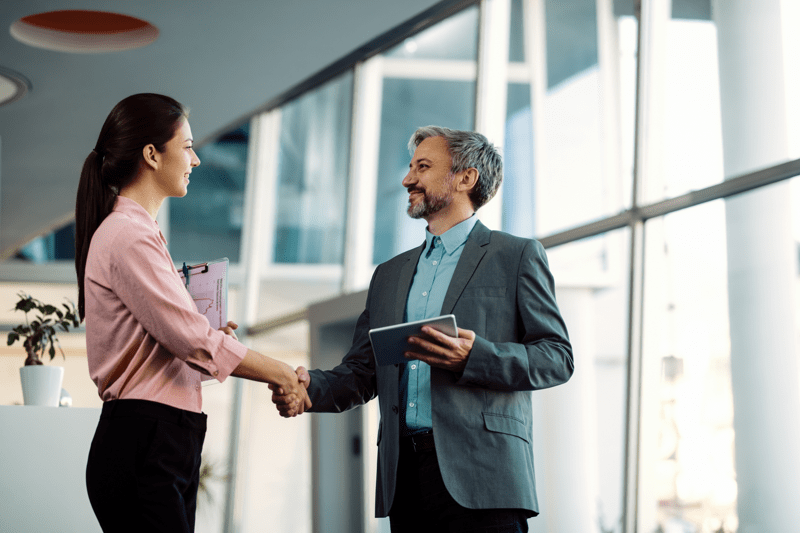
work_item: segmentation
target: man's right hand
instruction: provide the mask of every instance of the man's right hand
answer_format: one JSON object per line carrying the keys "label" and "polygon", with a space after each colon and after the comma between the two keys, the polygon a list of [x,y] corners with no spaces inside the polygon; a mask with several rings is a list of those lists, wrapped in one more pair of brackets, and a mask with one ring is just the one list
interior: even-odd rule
{"label": "man's right hand", "polygon": [[[311,407],[311,403],[306,393],[302,402],[297,402],[297,398],[296,394],[278,385],[269,384],[268,387],[273,391],[272,400],[276,407],[282,417],[293,417],[303,413],[307,409]],[[299,366],[295,371],[295,379],[304,386],[303,393],[309,387],[311,376],[303,366]]]}

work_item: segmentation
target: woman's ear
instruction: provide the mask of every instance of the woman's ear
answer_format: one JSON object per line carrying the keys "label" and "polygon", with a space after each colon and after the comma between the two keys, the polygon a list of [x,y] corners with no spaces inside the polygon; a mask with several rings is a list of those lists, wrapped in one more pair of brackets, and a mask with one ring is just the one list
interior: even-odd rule
{"label": "woman's ear", "polygon": [[159,161],[158,152],[153,144],[148,144],[143,147],[142,152],[144,164],[151,168],[153,170],[157,170]]}

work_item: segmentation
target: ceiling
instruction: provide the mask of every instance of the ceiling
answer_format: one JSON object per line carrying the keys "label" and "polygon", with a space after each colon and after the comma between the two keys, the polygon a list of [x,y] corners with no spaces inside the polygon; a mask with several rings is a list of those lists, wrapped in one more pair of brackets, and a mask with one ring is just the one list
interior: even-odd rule
{"label": "ceiling", "polygon": [[[80,169],[89,151],[93,148],[106,115],[119,100],[133,93],[150,92],[168,94],[191,108],[190,120],[196,142],[215,136],[275,98],[384,33],[437,4],[439,0],[215,0],[60,1],[5,0],[0,3],[0,68],[18,72],[30,82],[30,89],[22,99],[0,107],[0,260],[9,257],[19,246],[66,223],[72,218]],[[145,47],[121,52],[80,54],[51,51],[22,44],[11,36],[9,26],[22,17],[42,12],[71,9],[113,11],[146,20],[160,30],[158,40]]]}

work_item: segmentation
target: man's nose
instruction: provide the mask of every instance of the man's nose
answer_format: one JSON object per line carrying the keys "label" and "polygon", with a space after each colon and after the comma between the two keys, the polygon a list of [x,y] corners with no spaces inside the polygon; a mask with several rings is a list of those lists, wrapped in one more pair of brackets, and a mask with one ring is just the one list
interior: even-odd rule
{"label": "man's nose", "polygon": [[410,169],[409,171],[404,178],[402,182],[402,185],[407,188],[416,181],[412,175],[412,171]]}

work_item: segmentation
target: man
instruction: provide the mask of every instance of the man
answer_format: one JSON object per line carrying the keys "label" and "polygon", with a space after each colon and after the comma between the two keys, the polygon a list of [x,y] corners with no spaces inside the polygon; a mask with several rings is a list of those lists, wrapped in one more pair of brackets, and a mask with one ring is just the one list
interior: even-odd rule
{"label": "man", "polygon": [[[474,212],[494,196],[503,177],[500,154],[481,134],[431,126],[417,129],[408,145],[413,154],[409,172],[402,183],[409,193],[408,215],[428,221],[425,243],[378,266],[372,278],[365,309],[356,324],[353,345],[340,365],[329,371],[299,369],[316,412],[339,412],[361,405],[378,395],[381,413],[377,478],[376,517],[390,516],[392,532],[449,531],[527,532],[527,518],[538,514],[533,468],[531,391],[563,384],[573,375],[573,359],[566,329],[555,302],[553,279],[540,243],[489,230],[475,218]],[[457,339],[425,326],[423,336],[409,338],[416,348],[405,365],[377,366],[368,336],[369,329],[453,313],[459,326]],[[293,407],[284,404],[280,389],[272,398],[283,416],[294,416]]]}

